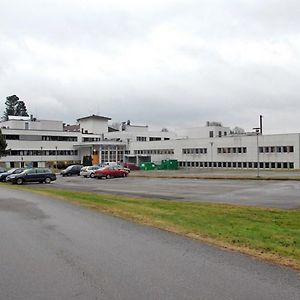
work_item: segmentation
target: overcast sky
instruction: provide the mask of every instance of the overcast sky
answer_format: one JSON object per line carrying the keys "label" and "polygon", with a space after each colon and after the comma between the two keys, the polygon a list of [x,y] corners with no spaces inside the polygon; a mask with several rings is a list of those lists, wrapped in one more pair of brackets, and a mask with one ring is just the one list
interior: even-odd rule
{"label": "overcast sky", "polygon": [[135,124],[147,124],[158,128],[165,127],[172,128],[202,126],[207,120],[218,121],[230,127],[239,126],[248,131],[257,126],[260,113],[264,116],[265,133],[300,132],[300,0],[294,0],[105,0],[0,0],[0,107],[2,115],[6,96],[15,94],[27,104],[28,112],[40,118],[50,118],[73,123],[77,118],[94,113],[110,117],[115,121],[125,121],[129,119]]}

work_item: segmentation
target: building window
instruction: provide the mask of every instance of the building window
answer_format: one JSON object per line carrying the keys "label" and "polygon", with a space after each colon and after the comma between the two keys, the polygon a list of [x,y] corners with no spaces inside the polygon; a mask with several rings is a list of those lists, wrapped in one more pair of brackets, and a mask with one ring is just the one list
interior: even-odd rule
{"label": "building window", "polygon": [[213,135],[214,132],[213,131],[209,131],[209,137],[212,138],[213,138],[214,134]]}
{"label": "building window", "polygon": [[151,137],[150,136],[149,141],[160,141],[161,139],[161,137]]}
{"label": "building window", "polygon": [[147,138],[146,137],[138,136],[137,135],[136,140],[139,142],[143,142],[147,141]]}

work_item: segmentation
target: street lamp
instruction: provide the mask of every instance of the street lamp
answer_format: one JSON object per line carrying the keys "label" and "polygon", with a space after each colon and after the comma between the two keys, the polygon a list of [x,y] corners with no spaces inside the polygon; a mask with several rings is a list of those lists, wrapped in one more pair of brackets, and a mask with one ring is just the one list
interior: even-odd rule
{"label": "street lamp", "polygon": [[211,170],[213,170],[213,142],[210,142],[211,150]]}
{"label": "street lamp", "polygon": [[57,158],[57,148],[59,147],[55,146],[56,152],[55,150],[56,162],[56,170],[57,168],[58,163]]}
{"label": "street lamp", "polygon": [[41,168],[42,166],[42,153],[43,147],[41,145],[41,154],[40,152],[41,158]]}
{"label": "street lamp", "polygon": [[257,177],[259,177],[260,168],[259,163],[260,165],[259,156],[259,148],[258,137],[261,131],[261,127],[256,127],[252,129],[255,130],[256,136],[256,140],[257,156]]}

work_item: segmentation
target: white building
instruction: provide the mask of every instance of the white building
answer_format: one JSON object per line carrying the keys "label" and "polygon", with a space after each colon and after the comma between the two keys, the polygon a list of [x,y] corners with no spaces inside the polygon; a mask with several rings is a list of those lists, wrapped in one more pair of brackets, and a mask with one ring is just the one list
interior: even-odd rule
{"label": "white building", "polygon": [[215,122],[207,122],[206,126],[194,128],[182,129],[175,132],[161,131],[150,131],[148,126],[139,126],[123,123],[119,131],[111,131],[108,125],[110,118],[94,115],[78,119],[76,130],[66,131],[69,127],[64,125],[61,121],[39,120],[32,118],[11,118],[5,122],[1,122],[2,133],[5,137],[10,151],[9,155],[0,159],[0,164],[10,167],[27,165],[38,166],[67,165],[73,163],[82,163],[84,157],[91,157],[94,164],[107,161],[132,162],[139,164],[144,161],[160,162],[164,159],[178,159],[180,167],[191,168],[226,168],[249,169],[257,168],[258,162],[261,169],[300,169],[299,153],[300,139],[300,133],[264,135],[259,133],[232,134],[229,128]]}

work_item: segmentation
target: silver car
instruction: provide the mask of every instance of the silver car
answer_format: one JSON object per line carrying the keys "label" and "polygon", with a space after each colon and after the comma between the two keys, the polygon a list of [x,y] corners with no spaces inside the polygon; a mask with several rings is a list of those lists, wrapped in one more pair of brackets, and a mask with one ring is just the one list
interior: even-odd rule
{"label": "silver car", "polygon": [[80,172],[80,175],[86,178],[94,178],[94,172],[100,168],[99,166],[86,166],[88,167],[83,167]]}

